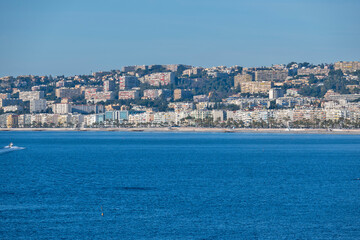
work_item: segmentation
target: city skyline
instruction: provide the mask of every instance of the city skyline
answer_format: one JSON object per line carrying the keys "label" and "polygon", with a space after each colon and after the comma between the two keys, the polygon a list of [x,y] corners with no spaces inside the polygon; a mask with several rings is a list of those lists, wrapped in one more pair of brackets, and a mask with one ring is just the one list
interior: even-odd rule
{"label": "city skyline", "polygon": [[0,28],[2,32],[0,39],[0,76],[35,75],[79,75],[104,70],[118,69],[127,65],[176,64],[186,64],[206,67],[223,65],[228,66],[260,67],[292,62],[329,63],[340,61],[357,61],[360,51],[360,32],[358,28],[360,18],[357,13],[360,6],[360,2],[350,0],[341,2],[320,0],[303,2],[278,0],[269,2],[260,0],[251,2],[226,0],[220,3],[216,1],[168,1],[157,0],[132,2],[114,1],[107,1],[101,4],[94,1],[64,1],[58,3],[43,1],[22,2],[0,1]]}
{"label": "city skyline", "polygon": [[0,239],[230,239],[360,239],[358,220],[360,187],[360,0],[92,0],[0,0],[0,203]]}
{"label": "city skyline", "polygon": [[[269,65],[256,66],[252,66],[248,65],[249,66],[233,65],[214,65],[210,66],[194,65],[180,63],[170,64],[160,64],[156,63],[152,64],[142,64],[128,65],[118,66],[117,68],[107,69],[100,69],[97,71],[91,71],[87,73],[78,73],[68,74],[60,73],[55,75],[53,74],[31,74],[7,75],[0,76],[0,78],[15,77],[15,78],[25,76],[38,76],[61,77],[87,76],[92,76],[95,74],[104,72],[105,73],[114,71],[118,72],[123,70],[125,68],[131,67],[136,67],[143,68],[141,67],[162,66],[186,66],[191,68],[200,69],[208,69],[227,68],[234,68],[238,67],[248,69],[271,69],[274,67],[285,67],[290,64],[307,64],[308,66],[303,68],[309,69],[308,68],[312,68],[327,67],[334,68],[335,63],[342,63],[340,62],[347,63],[357,62],[359,61],[350,60],[348,61],[326,62],[314,63],[307,61],[300,62],[290,61],[286,63],[273,63]],[[166,72],[173,72],[169,68]]]}

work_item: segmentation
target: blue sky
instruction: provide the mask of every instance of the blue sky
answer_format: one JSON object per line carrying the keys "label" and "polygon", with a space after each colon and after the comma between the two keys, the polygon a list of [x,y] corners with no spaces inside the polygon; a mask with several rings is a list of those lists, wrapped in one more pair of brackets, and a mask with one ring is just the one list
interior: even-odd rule
{"label": "blue sky", "polygon": [[335,1],[331,0],[224,0],[220,1],[210,0],[104,0],[100,1],[84,0],[41,1],[37,0],[0,0],[0,76],[29,74],[40,75],[63,75],[88,74],[92,71],[119,69],[124,65],[167,64],[181,63],[199,66],[231,65],[249,66],[265,66],[293,61],[299,62],[328,63],[340,60],[360,60],[360,1],[354,0]]}

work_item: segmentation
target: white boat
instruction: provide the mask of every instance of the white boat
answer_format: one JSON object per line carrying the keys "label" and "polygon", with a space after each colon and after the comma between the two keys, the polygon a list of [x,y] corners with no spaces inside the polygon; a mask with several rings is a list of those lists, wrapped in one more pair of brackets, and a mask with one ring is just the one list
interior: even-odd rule
{"label": "white boat", "polygon": [[10,143],[10,144],[6,146],[1,149],[0,148],[0,153],[10,152],[13,151],[26,149],[23,147],[14,146],[13,143]]}

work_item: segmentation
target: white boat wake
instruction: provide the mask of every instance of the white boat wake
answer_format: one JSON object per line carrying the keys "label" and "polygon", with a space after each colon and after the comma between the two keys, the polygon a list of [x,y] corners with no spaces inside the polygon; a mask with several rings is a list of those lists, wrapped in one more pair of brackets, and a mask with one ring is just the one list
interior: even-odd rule
{"label": "white boat wake", "polygon": [[14,146],[11,144],[9,145],[4,147],[0,149],[0,154],[1,154],[14,151],[26,149],[24,148],[26,147],[22,147]]}

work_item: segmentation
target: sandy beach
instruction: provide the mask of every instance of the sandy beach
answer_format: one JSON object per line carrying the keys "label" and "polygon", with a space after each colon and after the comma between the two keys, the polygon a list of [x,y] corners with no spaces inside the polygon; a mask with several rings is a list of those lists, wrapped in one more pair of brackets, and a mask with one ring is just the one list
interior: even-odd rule
{"label": "sandy beach", "polygon": [[272,133],[295,134],[351,134],[355,135],[360,134],[360,129],[334,129],[330,130],[326,129],[297,129],[275,128],[271,129],[265,128],[260,128],[256,129],[252,128],[239,128],[235,129],[215,128],[209,128],[187,127],[172,127],[170,128],[166,127],[161,128],[83,128],[79,129],[71,128],[0,128],[0,132],[3,131],[49,131],[53,132],[74,131],[108,132],[172,132],[212,132],[235,133]]}

